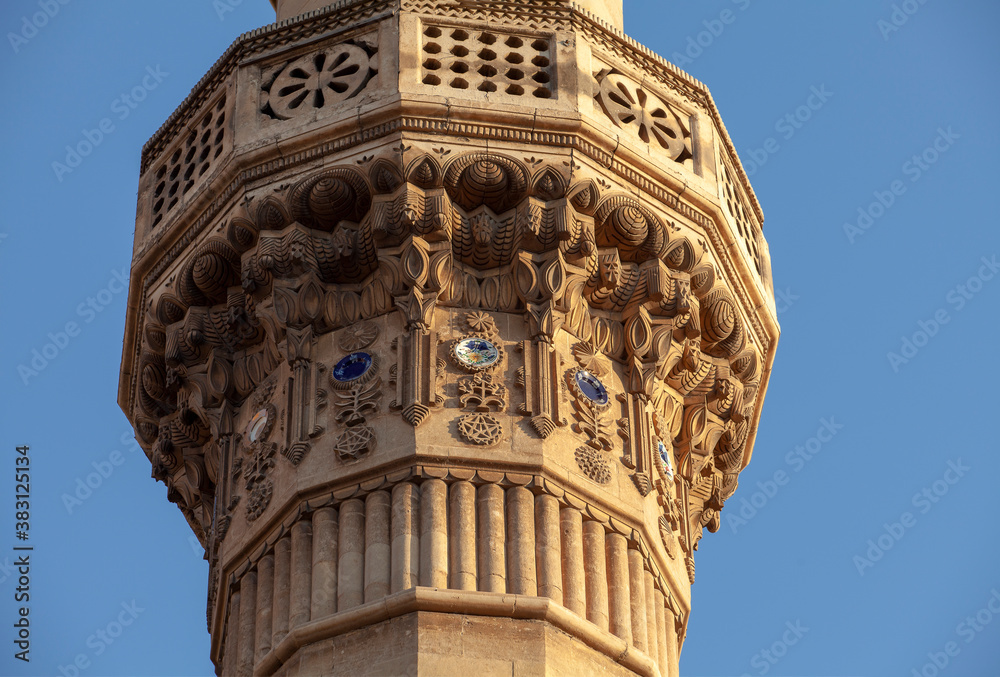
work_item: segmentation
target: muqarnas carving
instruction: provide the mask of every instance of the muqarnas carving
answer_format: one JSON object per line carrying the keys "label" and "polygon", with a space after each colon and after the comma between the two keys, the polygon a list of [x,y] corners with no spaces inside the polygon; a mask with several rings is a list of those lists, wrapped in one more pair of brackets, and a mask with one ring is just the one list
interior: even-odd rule
{"label": "muqarnas carving", "polygon": [[[460,338],[489,341],[497,350],[496,364],[461,367],[453,403],[464,423],[453,432],[468,444],[495,444],[503,438],[507,408],[506,349],[493,320],[497,313],[524,317],[528,336],[517,347],[524,364],[515,377],[525,394],[518,407],[539,437],[552,436],[572,419],[579,442],[599,454],[580,456],[581,469],[597,481],[604,458],[613,477],[619,461],[642,494],[656,495],[674,539],[688,558],[704,528],[715,529],[719,508],[735,489],[753,422],[766,346],[736,287],[729,290],[711,246],[691,233],[691,214],[675,224],[653,201],[615,190],[605,180],[573,179],[569,164],[477,151],[458,153],[443,147],[424,154],[409,141],[377,158],[323,169],[247,198],[164,279],[155,279],[148,297],[133,384],[133,418],[139,440],[153,455],[155,473],[198,532],[211,533],[215,512],[216,485],[235,470],[241,479],[253,459],[241,456],[227,421],[262,384],[276,381],[281,395],[279,452],[306,452],[321,430],[324,388],[333,392],[338,454],[346,461],[372,452],[376,437],[369,423],[380,405],[381,387],[368,380],[335,390],[313,347],[335,330],[341,357],[366,350],[378,340],[382,319],[395,312],[404,329],[392,341],[394,357],[388,371],[393,407],[412,425],[421,425],[444,401],[445,352],[456,354],[437,337],[443,309],[455,309],[464,318]],[[571,380],[572,397],[566,402],[564,379],[586,371],[603,385],[612,383],[613,363],[615,396],[599,407]],[[658,441],[663,441],[676,463],[672,482],[659,468]],[[244,492],[240,505],[265,503],[267,484],[260,479],[252,502]],[[572,355],[561,355],[564,333],[572,336]],[[238,494],[229,491],[222,503],[231,510]],[[570,375],[562,358],[577,361]],[[609,454],[617,444],[623,452],[619,460]]]}

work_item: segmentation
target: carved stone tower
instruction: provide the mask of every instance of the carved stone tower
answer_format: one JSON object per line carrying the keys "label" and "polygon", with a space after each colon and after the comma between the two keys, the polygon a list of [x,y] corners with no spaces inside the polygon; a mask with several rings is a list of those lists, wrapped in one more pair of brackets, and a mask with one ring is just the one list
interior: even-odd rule
{"label": "carved stone tower", "polygon": [[713,531],[750,455],[779,332],[760,210],[706,86],[622,35],[622,0],[277,0],[278,23],[239,37],[143,149],[134,253],[119,397],[158,478],[203,544],[210,567],[206,601],[212,659],[222,675],[675,675],[689,614],[695,550],[705,527]]}

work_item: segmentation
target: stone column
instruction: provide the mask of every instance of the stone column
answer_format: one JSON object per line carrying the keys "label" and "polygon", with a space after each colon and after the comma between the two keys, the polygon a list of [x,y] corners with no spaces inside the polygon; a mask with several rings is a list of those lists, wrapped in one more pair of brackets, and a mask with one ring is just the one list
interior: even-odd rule
{"label": "stone column", "polygon": [[656,615],[656,602],[653,576],[651,572],[646,571],[644,576],[645,582],[646,618],[647,638],[647,652],[654,663],[658,663],[658,653],[659,647],[657,638],[658,634]]}
{"label": "stone column", "polygon": [[310,620],[312,565],[312,523],[305,519],[301,519],[291,527],[290,595],[289,614],[289,625],[292,630],[306,623]]}
{"label": "stone column", "polygon": [[668,677],[668,664],[670,660],[667,647],[667,629],[666,624],[667,613],[665,608],[666,604],[664,595],[661,591],[657,590],[655,595],[656,611],[656,618],[657,630],[656,635],[658,646],[658,654],[660,671],[663,677]]}
{"label": "stone column", "polygon": [[252,675],[255,662],[254,647],[255,635],[254,622],[256,610],[257,573],[254,569],[244,574],[241,580],[241,605],[240,614],[238,671],[240,675]]}
{"label": "stone column", "polygon": [[390,494],[384,491],[377,491],[368,495],[365,502],[364,598],[365,603],[380,599],[389,594],[390,588],[391,555],[390,540]]}
{"label": "stone column", "polygon": [[290,582],[290,555],[291,547],[290,538],[286,535],[277,541],[274,547],[274,573],[272,623],[272,647],[277,646],[288,633]]}
{"label": "stone column", "polygon": [[573,507],[561,508],[560,515],[562,571],[564,596],[563,604],[568,609],[583,618],[587,618],[587,593],[584,560],[583,529],[582,513]]}
{"label": "stone column", "polygon": [[509,562],[507,578],[508,591],[517,594],[537,596],[537,587],[535,553],[534,504],[534,497],[526,487],[512,487],[506,490],[507,503],[506,508],[507,557]]}
{"label": "stone column", "polygon": [[420,585],[444,589],[448,587],[448,557],[447,486],[441,479],[430,479],[420,485]]}
{"label": "stone column", "polygon": [[558,500],[551,495],[543,494],[535,498],[535,542],[538,584],[538,595],[549,598],[559,604],[563,604],[563,584],[560,539],[560,514]]}
{"label": "stone column", "polygon": [[631,618],[631,626],[633,645],[641,651],[648,654],[649,650],[647,640],[648,636],[647,623],[647,613],[645,595],[645,583],[644,566],[642,554],[636,549],[632,548],[627,551],[629,574],[629,583]]}
{"label": "stone column", "polygon": [[331,507],[325,507],[315,511],[312,518],[313,530],[311,602],[310,616],[314,621],[336,612],[337,587],[338,534],[339,528],[337,510]]}
{"label": "stone column", "polygon": [[675,616],[668,607],[665,611],[665,628],[667,661],[669,673],[667,677],[679,677],[678,665],[679,661],[678,640]]}
{"label": "stone column", "polygon": [[606,565],[605,536],[604,526],[597,522],[589,520],[583,523],[583,540],[586,595],[586,619],[605,630],[609,630],[608,585],[608,575]]}
{"label": "stone column", "polygon": [[449,572],[450,588],[461,590],[477,590],[477,549],[475,488],[470,482],[460,481],[453,484],[450,489],[450,500],[451,506],[449,539],[451,550],[450,568]]}
{"label": "stone column", "polygon": [[505,560],[504,491],[496,484],[486,484],[478,488],[477,499],[478,572],[479,590],[489,592],[506,592],[505,568]]}
{"label": "stone column", "polygon": [[259,662],[271,649],[274,575],[274,553],[267,553],[257,562],[257,585],[255,631],[255,662]]}
{"label": "stone column", "polygon": [[339,531],[338,596],[337,611],[341,612],[362,604],[364,600],[364,568],[365,524],[364,503],[358,499],[349,499],[342,504],[339,511]]}
{"label": "stone column", "polygon": [[391,592],[397,592],[415,587],[419,582],[420,544],[418,527],[419,521],[419,492],[414,484],[407,482],[395,486],[392,491],[390,536],[391,540]]}
{"label": "stone column", "polygon": [[236,677],[238,673],[239,655],[239,639],[241,594],[237,588],[230,596],[223,660],[223,677]]}
{"label": "stone column", "polygon": [[616,533],[608,533],[606,541],[609,624],[610,632],[631,644],[632,640],[631,615],[631,598],[629,580],[628,547],[624,536]]}

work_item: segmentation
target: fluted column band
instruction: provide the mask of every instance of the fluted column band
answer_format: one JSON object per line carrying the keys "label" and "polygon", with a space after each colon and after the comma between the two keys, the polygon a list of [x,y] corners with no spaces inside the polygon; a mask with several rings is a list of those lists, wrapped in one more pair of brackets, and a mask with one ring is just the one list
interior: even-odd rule
{"label": "fluted column band", "polygon": [[[269,674],[286,659],[280,651],[295,636],[293,646],[327,627],[334,635],[364,608],[365,618],[378,616],[372,605],[414,590],[449,588],[452,593],[489,593],[509,598],[545,600],[545,619],[572,616],[576,621],[563,621],[571,635],[585,625],[588,635],[609,633],[657,668],[648,674],[672,675],[674,671],[688,611],[679,604],[639,531],[543,478],[526,474],[449,468],[416,467],[349,486],[300,503],[224,578],[218,599],[223,606],[214,617],[213,659],[226,675],[236,667],[240,673]],[[452,604],[445,612],[510,616],[506,613],[480,612]],[[579,636],[588,645],[606,646],[607,641]],[[483,600],[475,595],[452,600]],[[497,609],[495,600],[482,608]]]}

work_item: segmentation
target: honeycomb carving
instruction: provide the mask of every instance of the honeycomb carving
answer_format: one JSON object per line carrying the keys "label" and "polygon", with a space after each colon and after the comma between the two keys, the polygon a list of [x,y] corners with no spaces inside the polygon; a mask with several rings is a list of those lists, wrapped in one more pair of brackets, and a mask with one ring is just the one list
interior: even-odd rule
{"label": "honeycomb carving", "polygon": [[207,173],[213,163],[223,152],[226,139],[226,97],[222,96],[199,120],[176,146],[169,158],[159,166],[155,173],[152,212],[152,227],[159,225],[167,214],[195,185],[198,180]]}
{"label": "honeycomb carving", "polygon": [[512,96],[532,96],[543,99],[554,98],[554,73],[550,39],[485,31],[429,25],[424,28],[422,46],[422,83],[431,86],[446,86],[453,89],[503,93]]}

